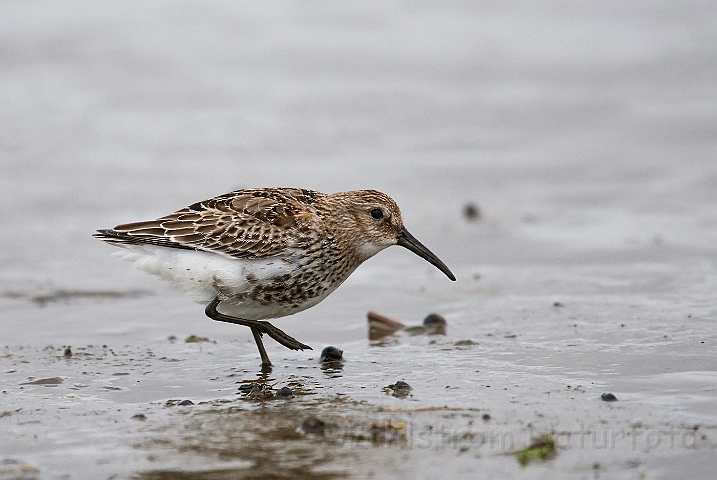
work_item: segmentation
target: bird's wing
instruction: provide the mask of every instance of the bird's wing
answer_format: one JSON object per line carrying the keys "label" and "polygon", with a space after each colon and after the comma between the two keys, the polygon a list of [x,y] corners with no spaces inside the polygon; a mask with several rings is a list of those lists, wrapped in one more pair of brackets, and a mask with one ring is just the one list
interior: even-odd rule
{"label": "bird's wing", "polygon": [[146,244],[177,248],[216,252],[236,258],[263,258],[278,255],[287,248],[303,248],[316,234],[316,216],[319,210],[316,204],[325,194],[308,190],[277,188],[240,190],[199,202],[156,220],[120,225],[110,230],[99,230],[95,236],[109,243],[120,244]]}

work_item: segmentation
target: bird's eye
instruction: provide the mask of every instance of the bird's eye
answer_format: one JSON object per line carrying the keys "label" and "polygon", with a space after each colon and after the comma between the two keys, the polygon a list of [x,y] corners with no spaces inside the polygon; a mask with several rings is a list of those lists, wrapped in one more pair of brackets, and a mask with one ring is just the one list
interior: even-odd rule
{"label": "bird's eye", "polygon": [[382,210],[377,208],[370,211],[371,216],[375,219],[379,219],[383,218],[384,215]]}

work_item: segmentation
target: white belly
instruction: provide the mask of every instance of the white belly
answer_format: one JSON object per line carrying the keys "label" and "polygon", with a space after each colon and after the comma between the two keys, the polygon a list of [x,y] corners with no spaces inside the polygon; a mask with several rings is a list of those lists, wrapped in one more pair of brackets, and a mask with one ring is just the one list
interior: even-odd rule
{"label": "white belly", "polygon": [[122,259],[133,262],[136,268],[158,276],[182,289],[200,303],[209,304],[219,293],[223,298],[219,308],[222,313],[246,319],[254,320],[276,318],[292,314],[306,309],[319,303],[338,287],[341,282],[330,285],[325,285],[320,294],[303,302],[298,306],[288,306],[278,303],[261,304],[251,300],[248,295],[257,284],[270,284],[273,278],[294,274],[296,268],[294,263],[290,263],[279,258],[242,260],[229,258],[219,254],[189,250],[169,248],[150,245],[123,245],[122,251],[112,254]]}

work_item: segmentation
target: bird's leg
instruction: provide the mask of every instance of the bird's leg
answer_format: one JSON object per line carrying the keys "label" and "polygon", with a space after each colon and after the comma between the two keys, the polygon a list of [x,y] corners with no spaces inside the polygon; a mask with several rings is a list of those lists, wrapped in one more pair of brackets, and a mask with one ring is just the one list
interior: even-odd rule
{"label": "bird's leg", "polygon": [[263,345],[261,337],[264,333],[279,343],[288,348],[294,350],[302,350],[307,349],[311,350],[311,347],[300,342],[266,321],[248,320],[226,315],[218,312],[217,307],[221,301],[218,295],[205,309],[205,314],[210,318],[214,320],[246,326],[250,327],[261,356],[263,365],[271,365]]}
{"label": "bird's leg", "polygon": [[257,329],[252,327],[251,330],[256,344],[259,350],[261,361],[262,367],[271,367],[272,365],[269,359],[264,346],[261,338],[262,334]]}

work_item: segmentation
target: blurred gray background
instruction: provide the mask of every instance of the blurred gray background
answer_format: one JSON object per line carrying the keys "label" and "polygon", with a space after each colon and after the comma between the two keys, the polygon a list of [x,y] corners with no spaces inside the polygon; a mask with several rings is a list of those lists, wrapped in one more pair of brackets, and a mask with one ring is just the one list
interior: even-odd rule
{"label": "blurred gray background", "polygon": [[[0,207],[5,214],[0,235],[0,281],[11,294],[58,289],[162,289],[157,281],[108,256],[112,249],[91,238],[93,230],[156,217],[211,196],[242,187],[295,186],[329,192],[362,188],[376,188],[392,195],[402,207],[407,226],[462,276],[470,278],[480,266],[693,260],[713,272],[717,240],[717,10],[714,2],[634,1],[433,2],[121,2],[16,2],[0,6]],[[356,273],[374,279],[378,269],[400,270],[401,277],[429,269],[404,253],[388,250]],[[464,204],[478,204],[484,221],[468,226],[460,218]],[[21,342],[32,341],[35,332],[11,329]],[[176,292],[170,303],[184,302],[188,312],[197,308]]]}

